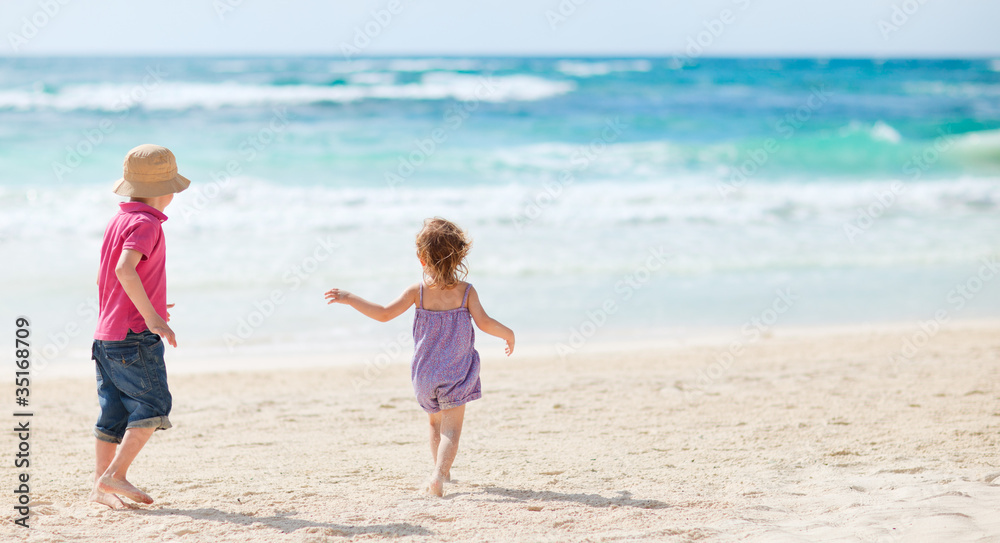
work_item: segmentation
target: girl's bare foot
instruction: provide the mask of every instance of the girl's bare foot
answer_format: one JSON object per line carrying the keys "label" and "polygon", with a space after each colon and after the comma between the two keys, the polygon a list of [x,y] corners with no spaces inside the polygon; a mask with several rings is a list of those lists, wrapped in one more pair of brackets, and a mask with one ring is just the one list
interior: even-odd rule
{"label": "girl's bare foot", "polygon": [[130,483],[126,480],[119,480],[105,475],[100,478],[97,485],[97,490],[108,493],[124,496],[136,502],[148,504],[152,504],[154,500],[147,494]]}
{"label": "girl's bare foot", "polygon": [[95,487],[92,491],[88,499],[90,501],[104,505],[114,510],[131,508],[130,506],[124,503],[117,495],[104,492],[101,491]]}
{"label": "girl's bare foot", "polygon": [[431,476],[433,477],[429,478],[425,487],[425,492],[431,495],[435,495],[439,497],[443,497],[444,492],[443,491],[444,480],[440,477],[436,476]]}

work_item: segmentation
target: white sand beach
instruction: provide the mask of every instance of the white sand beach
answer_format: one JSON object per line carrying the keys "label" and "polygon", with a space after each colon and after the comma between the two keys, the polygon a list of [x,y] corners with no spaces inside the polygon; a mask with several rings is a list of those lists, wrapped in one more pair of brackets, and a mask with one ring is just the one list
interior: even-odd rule
{"label": "white sand beach", "polygon": [[[129,478],[156,499],[156,504],[116,512],[86,501],[93,469],[92,425],[98,409],[93,379],[38,376],[33,386],[31,530],[12,525],[16,471],[6,459],[0,472],[6,497],[0,539],[38,542],[77,541],[126,542],[156,540],[232,542],[419,541],[1000,541],[1000,322],[951,323],[908,361],[893,365],[888,358],[917,327],[784,329],[747,346],[728,368],[711,366],[729,339],[664,342],[661,346],[591,345],[567,358],[517,353],[509,360],[484,352],[483,399],[469,404],[460,451],[444,499],[422,495],[417,491],[431,467],[423,414],[413,399],[406,364],[391,365],[364,385],[364,356],[356,366],[284,370],[279,356],[269,371],[173,373],[173,429],[155,435],[129,472]],[[1,454],[12,458],[16,440],[6,431]],[[3,396],[14,396],[10,380],[4,378]]]}

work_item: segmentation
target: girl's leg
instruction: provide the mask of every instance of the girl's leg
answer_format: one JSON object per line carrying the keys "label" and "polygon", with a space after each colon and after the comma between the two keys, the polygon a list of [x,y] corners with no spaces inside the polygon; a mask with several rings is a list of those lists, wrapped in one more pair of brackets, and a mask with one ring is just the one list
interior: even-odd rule
{"label": "girl's leg", "polygon": [[443,497],[443,484],[450,479],[450,469],[457,454],[458,446],[464,420],[465,405],[444,410],[439,413],[439,444],[435,456],[435,468],[428,482],[427,490],[431,493]]}
{"label": "girl's leg", "polygon": [[429,417],[430,445],[433,461],[435,466],[437,465],[438,451],[440,444],[441,420],[441,412],[427,414],[430,416]]}

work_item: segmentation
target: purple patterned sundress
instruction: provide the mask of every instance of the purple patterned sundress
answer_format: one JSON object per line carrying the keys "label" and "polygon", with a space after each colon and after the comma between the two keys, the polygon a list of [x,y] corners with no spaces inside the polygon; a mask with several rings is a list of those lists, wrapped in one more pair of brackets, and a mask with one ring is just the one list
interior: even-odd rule
{"label": "purple patterned sundress", "polygon": [[460,406],[470,401],[481,398],[480,369],[480,357],[474,346],[474,333],[471,315],[466,307],[471,284],[466,287],[461,307],[443,312],[423,309],[423,283],[420,284],[419,303],[415,311],[413,331],[415,349],[411,367],[411,377],[417,401],[426,412],[433,413]]}

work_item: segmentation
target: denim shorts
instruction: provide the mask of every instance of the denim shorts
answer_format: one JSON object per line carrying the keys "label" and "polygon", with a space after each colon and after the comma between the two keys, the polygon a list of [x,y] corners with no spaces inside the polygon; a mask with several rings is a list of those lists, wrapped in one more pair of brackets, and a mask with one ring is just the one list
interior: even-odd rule
{"label": "denim shorts", "polygon": [[119,444],[128,428],[144,428],[167,429],[172,426],[168,417],[173,402],[167,384],[163,342],[159,336],[147,330],[140,333],[129,332],[124,340],[118,341],[94,340],[91,356],[96,363],[96,375],[100,413],[94,432],[98,440]]}

